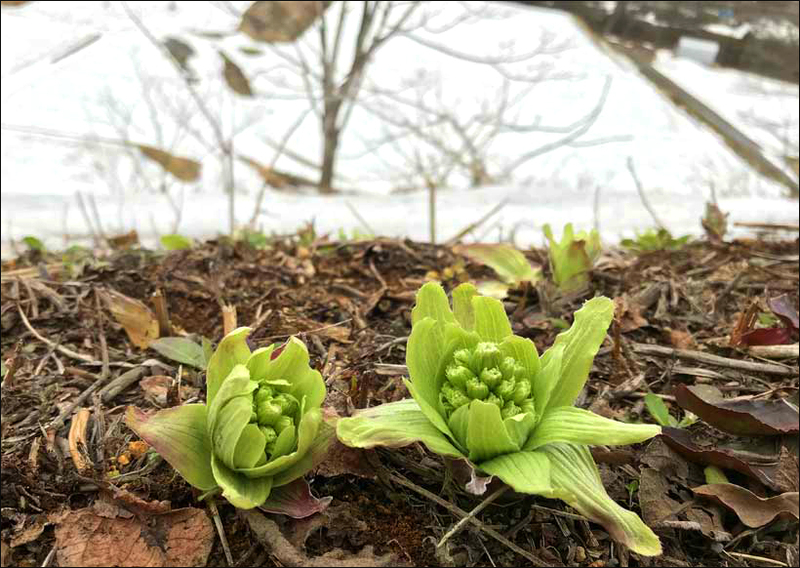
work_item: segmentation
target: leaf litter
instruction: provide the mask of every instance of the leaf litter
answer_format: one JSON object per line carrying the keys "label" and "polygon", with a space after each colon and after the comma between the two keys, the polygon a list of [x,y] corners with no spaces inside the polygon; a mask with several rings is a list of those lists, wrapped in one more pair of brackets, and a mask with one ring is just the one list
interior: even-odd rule
{"label": "leaf litter", "polygon": [[[29,271],[36,259],[23,257],[2,266],[2,360],[15,360],[15,381],[2,389],[2,538],[4,562],[40,564],[54,551],[59,565],[226,565],[217,533],[196,493],[121,424],[122,409],[130,404],[146,409],[202,400],[207,340],[218,342],[224,330],[220,305],[235,306],[240,324],[252,326],[251,347],[280,343],[296,333],[308,344],[313,364],[327,380],[330,405],[343,417],[358,408],[404,399],[403,367],[415,290],[434,272],[450,291],[462,280],[480,281],[496,277],[490,267],[467,261],[452,248],[390,239],[331,241],[309,229],[294,236],[274,240],[265,249],[222,240],[162,254],[120,249],[71,280],[57,276],[64,268]],[[796,557],[797,524],[790,493],[797,490],[796,430],[783,413],[797,391],[797,359],[772,364],[731,347],[719,333],[731,333],[755,294],[767,298],[770,311],[786,329],[796,322],[796,280],[783,281],[747,266],[759,254],[788,259],[796,255],[797,241],[741,240],[733,242],[694,242],[672,250],[604,256],[590,274],[587,289],[562,297],[538,285],[509,290],[506,304],[515,333],[531,338],[542,351],[568,322],[560,321],[594,294],[617,298],[619,325],[597,357],[579,404],[631,422],[654,422],[644,402],[657,396],[662,421],[684,425],[645,445],[594,454],[609,494],[624,506],[638,508],[662,538],[666,556],[653,562],[692,566],[721,565],[729,552],[781,562]],[[313,493],[306,496],[311,517],[297,520],[256,510],[249,518],[224,505],[219,508],[234,560],[240,565],[354,565],[521,564],[606,566],[654,565],[612,544],[606,533],[556,501],[507,495],[485,508],[470,526],[447,542],[447,554],[436,557],[436,542],[483,499],[467,495],[440,459],[416,446],[396,451],[348,451],[336,444],[331,458],[309,476]],[[67,440],[74,412],[91,410],[78,447],[91,466],[80,474],[71,460]],[[159,323],[152,295],[163,290],[172,329],[181,330],[178,339],[159,338]],[[701,468],[709,462],[721,466],[734,483],[720,491],[705,483]],[[692,426],[680,416],[687,397],[709,407]],[[548,266],[546,250],[525,251],[529,266]],[[698,386],[714,386],[724,399],[708,399]],[[797,275],[797,257],[782,263],[782,272]],[[112,299],[98,311],[93,291]],[[751,425],[725,433],[729,422]],[[63,408],[71,412],[60,425],[56,420]],[[43,438],[38,425],[55,424]],[[18,339],[24,347],[14,356]]]}

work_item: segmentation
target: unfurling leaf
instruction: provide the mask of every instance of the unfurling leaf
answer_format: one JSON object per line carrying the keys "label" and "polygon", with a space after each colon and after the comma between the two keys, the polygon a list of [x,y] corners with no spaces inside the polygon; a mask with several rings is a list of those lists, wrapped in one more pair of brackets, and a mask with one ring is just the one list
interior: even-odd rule
{"label": "unfurling leaf", "polygon": [[534,284],[541,278],[541,270],[532,266],[521,252],[515,248],[505,244],[475,244],[471,245],[460,245],[453,247],[453,251],[463,255],[475,262],[487,265],[494,270],[503,281],[512,285],[518,285],[523,282],[530,282]]}
{"label": "unfurling leaf", "polygon": [[144,156],[156,162],[166,171],[182,181],[190,182],[195,181],[199,178],[201,170],[201,164],[197,161],[182,157],[176,156],[168,152],[147,145],[137,144],[136,146]]}
{"label": "unfurling leaf", "polygon": [[549,261],[553,279],[557,287],[564,293],[574,292],[584,287],[589,281],[589,271],[594,265],[601,252],[600,236],[595,229],[588,233],[584,231],[575,234],[571,222],[565,225],[561,242],[556,241],[549,225],[545,224],[543,228],[545,235],[549,242]]}

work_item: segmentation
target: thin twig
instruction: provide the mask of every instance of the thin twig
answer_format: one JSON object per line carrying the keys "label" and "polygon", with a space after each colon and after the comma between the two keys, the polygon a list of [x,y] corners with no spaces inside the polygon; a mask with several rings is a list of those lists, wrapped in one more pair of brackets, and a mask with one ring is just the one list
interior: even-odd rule
{"label": "thin twig", "polygon": [[726,554],[740,560],[760,562],[774,566],[785,567],[790,566],[787,563],[769,558],[742,553],[733,552],[729,552],[725,551],[725,555]]}
{"label": "thin twig", "polygon": [[660,220],[646,197],[643,187],[638,177],[634,167],[634,163],[632,157],[629,156],[627,160],[627,167],[634,181],[638,193],[643,204],[655,222],[659,229],[664,229],[665,225]]}
{"label": "thin twig", "polygon": [[501,201],[482,217],[476,221],[470,224],[454,236],[445,242],[445,246],[450,246],[458,242],[462,238],[483,224],[503,208],[508,202],[508,198]]}
{"label": "thin twig", "polygon": [[93,393],[100,388],[107,379],[105,376],[101,376],[96,379],[94,383],[85,390],[68,405],[48,427],[48,430],[57,431],[62,427],[66,420],[71,414],[75,408],[84,403],[89,397]]}
{"label": "thin twig", "polygon": [[377,233],[349,201],[345,201],[345,204],[351,212],[356,218],[362,226],[369,234],[373,235],[377,235]]}
{"label": "thin twig", "polygon": [[727,358],[702,352],[682,349],[677,349],[655,345],[633,343],[633,350],[639,354],[667,357],[674,357],[702,362],[708,364],[728,368],[752,372],[758,372],[786,376],[798,376],[798,371],[791,368],[772,364],[758,363]]}
{"label": "thin twig", "polygon": [[[500,542],[516,553],[530,561],[532,565],[539,567],[548,567],[551,565],[543,561],[529,552],[523,549],[496,531],[486,526],[478,519],[471,517],[470,521],[487,534]],[[469,515],[458,507],[427,490],[418,486],[406,479],[395,474],[390,474],[390,479],[398,484],[408,488],[427,498],[445,508],[454,514],[462,518]]]}
{"label": "thin twig", "polygon": [[485,499],[477,506],[469,512],[469,514],[461,519],[445,534],[437,545],[437,548],[442,548],[448,540],[457,534],[481,511],[503,494],[510,488],[507,485],[497,490]]}
{"label": "thin twig", "polygon": [[214,499],[210,497],[207,502],[212,514],[222,545],[227,561],[229,566],[234,566],[234,562],[220,516]]}
{"label": "thin twig", "polygon": [[18,303],[17,307],[23,323],[30,333],[34,335],[38,339],[50,347],[57,350],[66,356],[78,360],[95,365],[102,365],[102,363],[85,354],[73,351],[54,342],[44,337],[33,328],[20,305]]}

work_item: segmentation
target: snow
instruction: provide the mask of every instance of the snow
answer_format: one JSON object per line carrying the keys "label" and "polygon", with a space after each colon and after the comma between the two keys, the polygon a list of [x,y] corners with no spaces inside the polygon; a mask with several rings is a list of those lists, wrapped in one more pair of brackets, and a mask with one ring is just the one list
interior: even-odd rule
{"label": "snow", "polygon": [[[433,14],[428,30],[417,30],[421,40],[480,58],[514,57],[545,45],[549,53],[499,66],[465,62],[405,37],[392,38],[378,52],[365,77],[363,104],[355,109],[343,137],[336,185],[349,193],[332,197],[268,191],[257,223],[267,232],[289,233],[313,219],[319,233],[360,225],[345,203],[349,202],[379,234],[428,239],[427,195],[423,190],[391,195],[393,189],[426,187],[412,163],[418,158],[434,175],[446,160],[470,155],[453,124],[467,127],[472,141],[486,141],[481,155],[493,180],[488,186],[471,190],[468,168],[460,166],[443,179],[438,193],[437,236],[443,242],[505,198],[509,203],[476,234],[486,240],[514,237],[518,245],[541,244],[543,223],[590,228],[595,224],[595,193],[599,190],[598,221],[605,242],[615,242],[653,225],[625,165],[631,156],[650,202],[674,234],[699,234],[704,203],[715,189],[722,209],[731,213],[731,221],[798,223],[797,203],[784,200],[785,188],[753,171],[711,131],[679,111],[624,59],[598,47],[568,13],[485,3],[430,2],[422,5]],[[75,195],[93,196],[107,234],[136,229],[148,245],[160,234],[178,232],[195,237],[209,237],[228,230],[222,163],[212,132],[172,68],[136,28],[118,3],[78,2],[36,2],[19,9],[2,9],[0,68],[2,76],[2,255],[10,254],[9,241],[33,233],[52,247],[64,246],[64,236],[85,237],[88,232]],[[238,48],[255,44],[235,33],[218,41],[201,38],[192,31],[231,31],[239,22],[223,6],[243,10],[249,3],[136,2],[129,5],[157,38],[181,37],[199,53],[189,63],[200,80],[197,90],[218,117],[226,136],[236,130],[235,150],[268,166],[285,134],[302,118],[275,168],[313,179],[319,172],[291,156],[319,162],[320,130],[302,89],[303,81],[286,63],[301,54],[312,61],[319,35],[311,29],[300,46],[261,47],[265,55],[247,58]],[[177,183],[119,141],[153,145],[203,162],[203,176],[197,184]],[[218,47],[240,65],[261,97],[251,100],[235,96],[221,83]],[[236,164],[238,222],[250,220],[261,181],[247,166]],[[721,101],[742,101],[734,107],[771,120],[791,120],[757,93],[720,94]],[[609,91],[597,119],[583,136],[559,147],[560,129],[592,114],[608,83]],[[510,126],[539,125],[538,131],[520,132],[508,127],[491,137],[491,120],[507,102],[505,120]],[[715,74],[701,79],[716,94],[744,77],[740,74],[717,84]],[[447,31],[436,30],[463,13],[464,5],[479,13]],[[502,78],[540,73],[546,80],[535,83]],[[63,58],[94,34],[101,34],[98,40]],[[786,97],[786,106],[797,105],[797,88]],[[408,125],[416,126],[428,141],[408,133]],[[557,149],[538,155],[536,150],[551,145]],[[797,145],[796,109],[792,144]],[[430,143],[434,135],[447,152]]]}

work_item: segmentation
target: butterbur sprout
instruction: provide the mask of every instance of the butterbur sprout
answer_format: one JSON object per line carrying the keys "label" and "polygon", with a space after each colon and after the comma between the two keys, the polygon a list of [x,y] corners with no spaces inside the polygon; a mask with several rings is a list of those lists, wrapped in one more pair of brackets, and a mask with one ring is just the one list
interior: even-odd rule
{"label": "butterbur sprout", "polygon": [[221,490],[223,496],[236,507],[246,509],[262,506],[273,492],[300,478],[311,469],[324,453],[332,436],[331,429],[323,422],[321,406],[326,394],[325,384],[319,372],[310,368],[307,349],[300,339],[292,337],[277,357],[273,358],[274,345],[251,352],[247,344],[248,328],[238,328],[225,337],[209,361],[207,372],[207,404],[190,404],[163,410],[149,416],[131,406],[126,415],[127,425],[147,442],[193,486],[204,492]]}
{"label": "butterbur sprout", "polygon": [[[428,282],[418,291],[406,356],[410,380],[405,382],[413,398],[358,411],[337,423],[337,436],[346,445],[362,448],[381,446],[398,447],[421,441],[433,452],[452,458],[467,460],[477,475],[496,476],[517,492],[561,499],[587,517],[603,525],[612,537],[639,554],[653,556],[661,554],[660,540],[636,514],[619,506],[606,493],[588,445],[617,445],[641,442],[660,434],[659,426],[624,424],[572,406],[587,379],[594,358],[607,333],[613,314],[613,302],[605,297],[593,298],[577,311],[571,328],[557,337],[554,345],[540,357],[532,341],[514,335],[502,303],[492,298],[480,296],[471,284],[463,284],[454,290],[452,310],[442,286]],[[477,483],[466,487],[478,493]]]}

